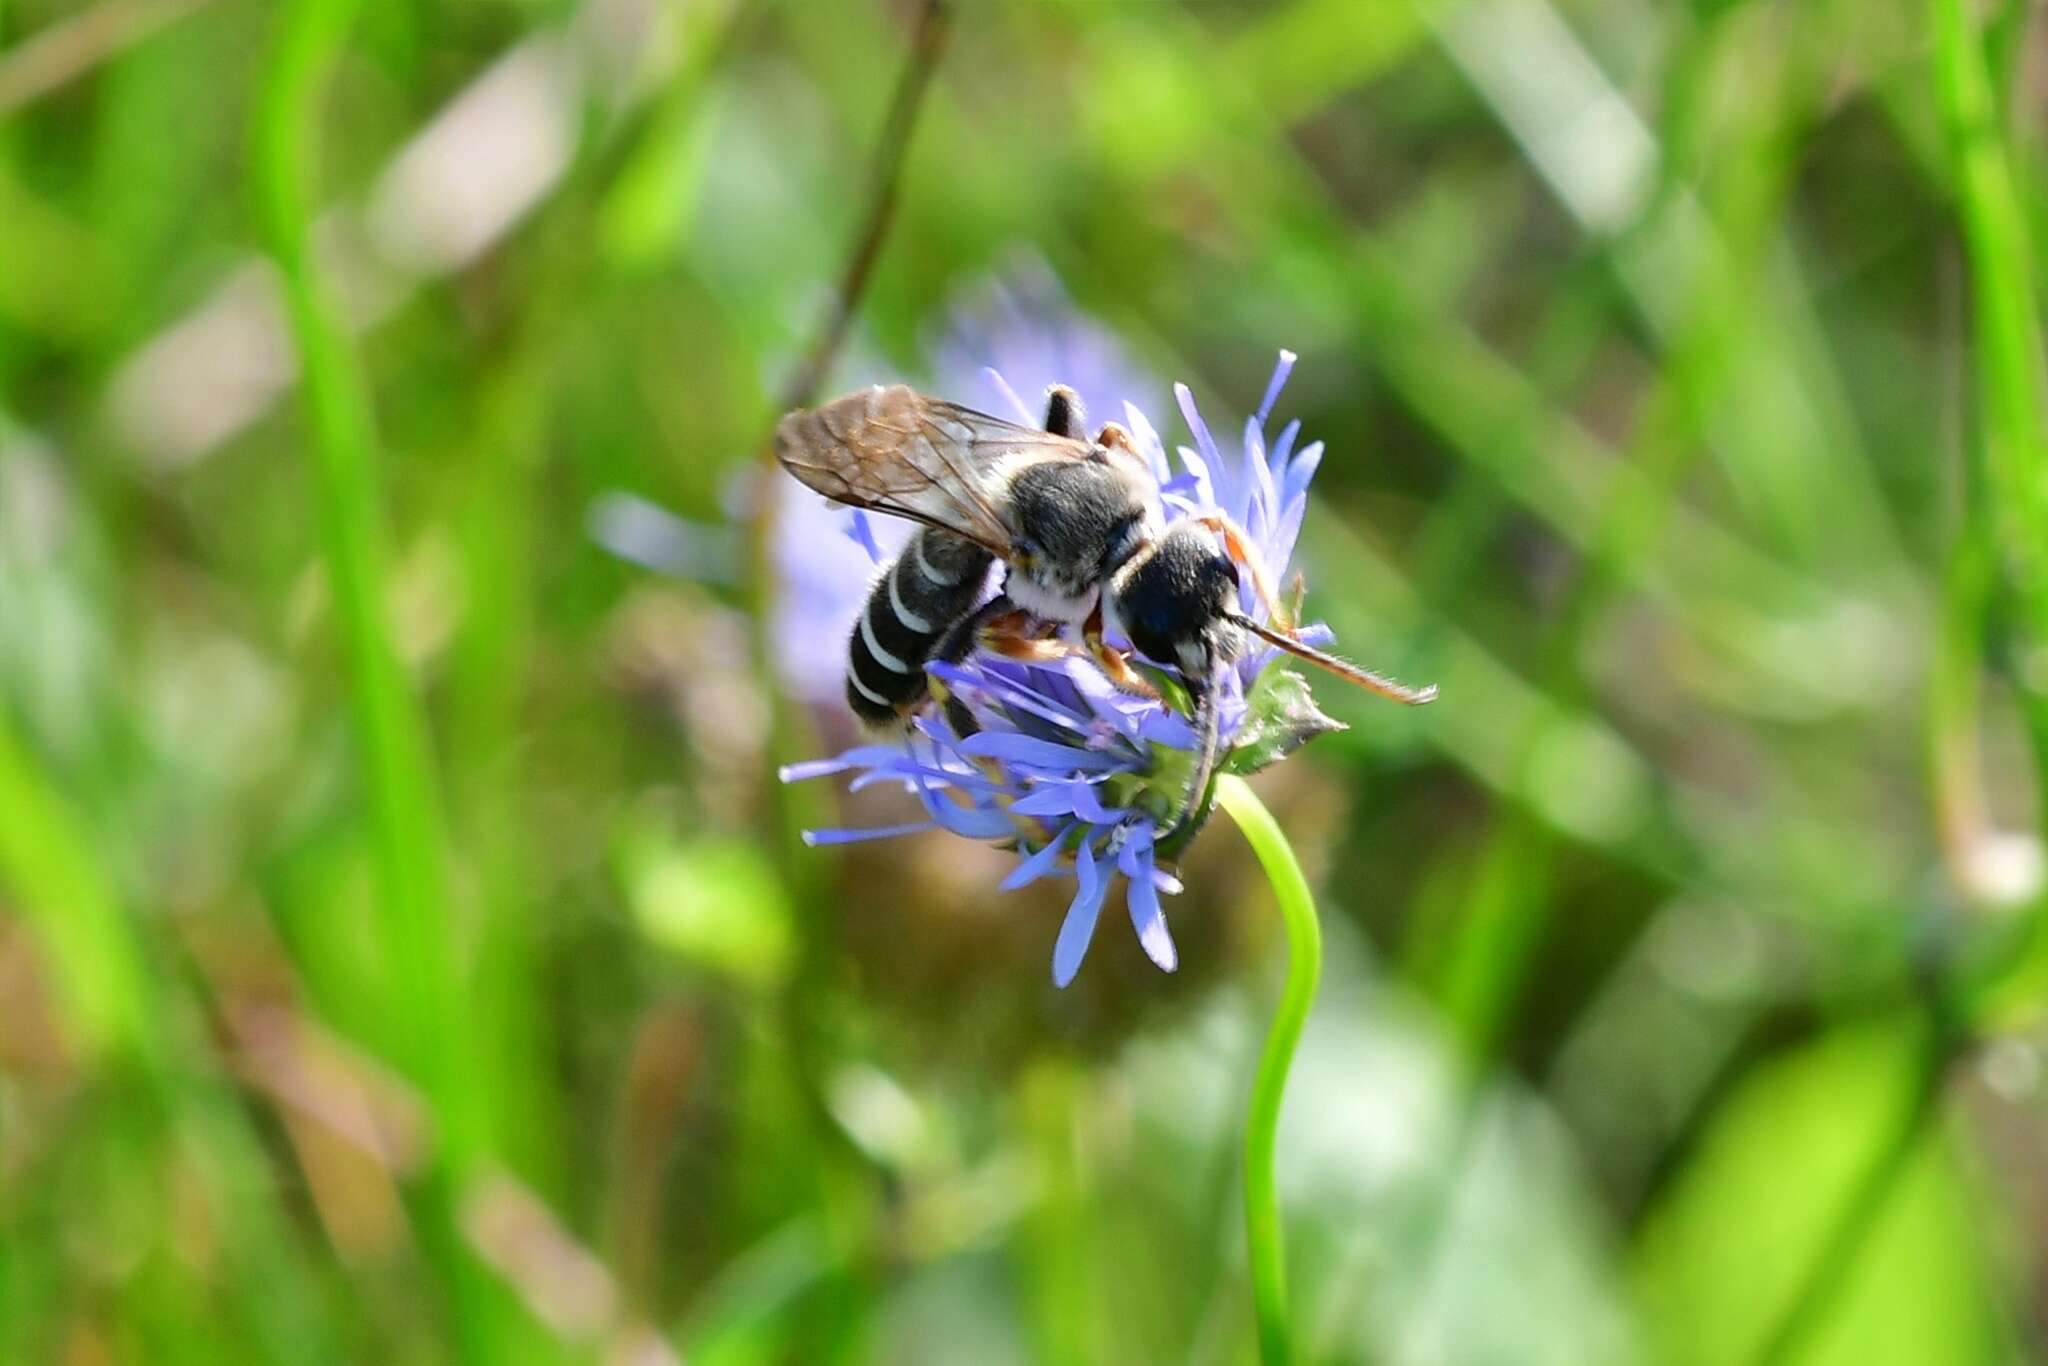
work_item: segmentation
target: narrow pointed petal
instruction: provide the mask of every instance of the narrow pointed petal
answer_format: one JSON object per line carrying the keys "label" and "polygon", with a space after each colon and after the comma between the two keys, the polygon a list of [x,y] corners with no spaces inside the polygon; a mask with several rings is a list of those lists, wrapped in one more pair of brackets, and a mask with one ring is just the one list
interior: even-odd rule
{"label": "narrow pointed petal", "polygon": [[1126,426],[1132,436],[1134,445],[1144,454],[1157,482],[1165,485],[1172,477],[1163,442],[1147,416],[1134,404],[1127,400],[1123,404]]}
{"label": "narrow pointed petal", "polygon": [[779,778],[786,783],[797,782],[859,768],[879,769],[896,772],[911,762],[906,750],[892,745],[866,745],[847,750],[836,756],[787,765],[779,770]]}
{"label": "narrow pointed petal", "polygon": [[932,821],[923,821],[892,826],[849,829],[823,829],[802,831],[802,839],[807,846],[819,847],[855,843],[896,837],[926,831],[935,827]]}
{"label": "narrow pointed petal", "polygon": [[952,833],[971,839],[984,840],[1004,838],[1013,832],[1014,826],[1003,810],[992,806],[963,806],[933,793],[930,788],[920,784],[917,791],[933,822]]}
{"label": "narrow pointed petal", "polygon": [[1127,879],[1127,906],[1140,943],[1148,957],[1163,971],[1172,972],[1177,968],[1177,952],[1160,905],[1156,888],[1148,875]]}
{"label": "narrow pointed petal", "polygon": [[961,753],[1059,772],[1072,768],[1106,772],[1119,767],[1118,761],[1108,756],[1076,746],[1063,745],[1022,735],[983,731],[960,742]]}
{"label": "narrow pointed petal", "polygon": [[1116,857],[1117,868],[1127,877],[1137,878],[1152,866],[1154,831],[1149,824],[1137,823],[1123,829],[1124,842]]}
{"label": "narrow pointed petal", "polygon": [[1203,459],[1213,469],[1222,464],[1218,448],[1205,422],[1195,404],[1191,390],[1183,383],[1177,383],[1174,387],[1175,397]]}
{"label": "narrow pointed petal", "polygon": [[1277,493],[1265,453],[1262,430],[1256,421],[1247,419],[1244,452],[1247,485],[1246,510],[1243,520],[1245,528],[1255,540],[1263,540],[1274,521],[1277,504]]}
{"label": "narrow pointed petal", "polygon": [[871,521],[865,511],[854,509],[845,530],[846,534],[860,546],[874,563],[879,565],[885,557],[883,552],[875,537]]}
{"label": "narrow pointed petal", "polygon": [[1296,455],[1288,465],[1282,484],[1283,497],[1290,502],[1296,498],[1305,494],[1324,456],[1325,446],[1323,442],[1317,441],[1311,443]]}
{"label": "narrow pointed petal", "polygon": [[1120,820],[1124,812],[1104,806],[1092,785],[1079,782],[1066,784],[1068,797],[1074,811],[1080,818],[1093,824],[1111,825]]}
{"label": "narrow pointed petal", "polygon": [[1013,813],[1030,816],[1062,816],[1075,814],[1075,802],[1068,785],[1060,783],[1047,783],[1034,788],[1029,794],[1011,803],[1010,809]]}
{"label": "narrow pointed petal", "polygon": [[999,884],[1000,890],[1007,891],[1018,889],[1056,871],[1063,854],[1064,841],[1071,825],[1061,827],[1059,832],[1040,849],[1024,858]]}
{"label": "narrow pointed petal", "polygon": [[1063,988],[1070,984],[1077,973],[1092,939],[1103,899],[1104,882],[1092,852],[1084,842],[1076,852],[1076,871],[1079,887],[1060,929],[1054,951],[1052,974],[1056,987]]}
{"label": "narrow pointed petal", "polygon": [[1185,477],[1193,482],[1196,504],[1204,510],[1221,504],[1216,491],[1215,478],[1209,463],[1194,450],[1186,446],[1179,446],[1176,450],[1186,472]]}
{"label": "narrow pointed petal", "polygon": [[1256,416],[1258,422],[1263,426],[1270,413],[1298,358],[1295,352],[1283,349],[1278,354],[1278,361]]}
{"label": "narrow pointed petal", "polygon": [[1033,413],[1014,390],[1002,374],[992,367],[984,367],[982,374],[1010,406],[1020,424],[1028,426],[1037,426],[1042,415]]}
{"label": "narrow pointed petal", "polygon": [[1289,457],[1299,433],[1301,425],[1299,419],[1289,421],[1274,440],[1268,453],[1268,463],[1278,477],[1289,467]]}

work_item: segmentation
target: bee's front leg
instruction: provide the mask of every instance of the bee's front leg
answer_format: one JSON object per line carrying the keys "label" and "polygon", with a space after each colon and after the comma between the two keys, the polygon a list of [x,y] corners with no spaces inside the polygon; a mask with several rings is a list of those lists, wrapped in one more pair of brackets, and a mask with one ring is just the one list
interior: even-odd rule
{"label": "bee's front leg", "polygon": [[1159,699],[1159,690],[1132,666],[1124,652],[1108,644],[1103,635],[1104,626],[1102,609],[1099,602],[1083,624],[1083,642],[1089,656],[1103,672],[1110,683],[1120,691],[1152,699]]}

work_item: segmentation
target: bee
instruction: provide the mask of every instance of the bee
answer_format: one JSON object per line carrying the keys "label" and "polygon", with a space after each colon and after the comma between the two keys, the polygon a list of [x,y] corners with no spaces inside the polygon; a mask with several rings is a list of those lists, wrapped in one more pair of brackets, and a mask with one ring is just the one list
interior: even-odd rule
{"label": "bee", "polygon": [[[899,385],[871,387],[783,417],[774,436],[777,459],[798,480],[835,503],[908,519],[920,528],[878,577],[848,643],[847,700],[855,714],[873,727],[901,724],[929,701],[928,661],[957,662],[978,646],[1022,659],[1047,659],[1076,648],[1056,634],[1062,626],[1079,628],[1080,646],[1119,689],[1157,697],[1157,691],[1112,639],[1126,640],[1141,657],[1178,674],[1194,710],[1202,749],[1188,804],[1199,803],[1213,774],[1221,727],[1214,701],[1220,672],[1260,640],[1391,700],[1418,705],[1435,699],[1436,687],[1410,688],[1300,641],[1248,534],[1221,512],[1162,521],[1152,471],[1121,425],[1107,422],[1088,440],[1081,400],[1065,385],[1049,388],[1044,428],[1036,431]],[[1271,621],[1263,623],[1241,609],[1240,584],[1248,581]],[[989,569],[1003,564],[1001,591],[983,602]]]}

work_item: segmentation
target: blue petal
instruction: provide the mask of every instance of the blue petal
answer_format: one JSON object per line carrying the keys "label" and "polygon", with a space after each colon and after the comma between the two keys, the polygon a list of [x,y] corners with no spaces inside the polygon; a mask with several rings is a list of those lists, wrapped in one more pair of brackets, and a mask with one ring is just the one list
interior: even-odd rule
{"label": "blue petal", "polygon": [[910,776],[883,770],[870,770],[850,780],[846,789],[849,793],[858,793],[878,783],[892,783],[900,785],[907,791],[913,784],[913,780]]}
{"label": "blue petal", "polygon": [[1306,495],[1295,495],[1282,512],[1276,524],[1268,533],[1263,547],[1269,567],[1277,580],[1284,575],[1293,555],[1307,506]]}
{"label": "blue petal", "polygon": [[989,757],[1008,764],[1017,764],[1057,773],[1078,769],[1100,772],[1112,771],[1120,766],[1113,757],[1075,746],[1063,745],[1021,735],[992,732],[983,732],[963,740],[959,746],[961,752],[978,757]]}
{"label": "blue petal", "polygon": [[968,694],[983,692],[996,695],[1006,708],[1013,706],[1056,725],[1078,733],[1085,729],[1085,714],[1064,709],[1012,679],[986,670],[967,669],[941,662],[927,664],[927,671],[958,691]]}
{"label": "blue petal", "polygon": [[797,782],[858,768],[893,770],[910,763],[911,759],[906,750],[894,745],[870,745],[849,749],[834,757],[786,765],[779,770],[779,778],[786,783]]}
{"label": "blue petal", "polygon": [[1123,405],[1126,426],[1133,438],[1133,442],[1146,457],[1155,481],[1163,487],[1172,478],[1170,468],[1166,460],[1164,445],[1148,417],[1133,403],[1126,400]]}
{"label": "blue petal", "polygon": [[1121,819],[1124,813],[1121,809],[1113,810],[1103,806],[1092,787],[1081,781],[1066,784],[1073,811],[1084,820],[1097,824],[1113,824]]}
{"label": "blue petal", "polygon": [[1186,719],[1178,714],[1162,707],[1142,717],[1139,730],[1140,737],[1145,742],[1183,751],[1191,751],[1197,746],[1197,738],[1192,727]]}
{"label": "blue petal", "polygon": [[1076,871],[1079,889],[1068,910],[1057,937],[1053,959],[1053,980],[1056,987],[1064,988],[1073,980],[1090,944],[1106,889],[1091,849],[1085,842],[1076,851]]}
{"label": "blue petal", "polygon": [[1258,423],[1263,426],[1297,359],[1297,354],[1283,348],[1278,354],[1276,366],[1256,416]]}
{"label": "blue petal", "polygon": [[1029,794],[1010,803],[1009,809],[1012,813],[1036,817],[1073,815],[1075,811],[1075,800],[1067,783],[1045,783],[1034,788]]}
{"label": "blue petal", "polygon": [[1074,682],[1075,675],[1086,677],[1099,674],[1099,667],[1091,660],[1077,654],[1070,653],[1048,664],[1031,666],[1032,684],[1038,694],[1052,701],[1078,718],[1087,718],[1091,713],[1082,691]]}
{"label": "blue petal", "polygon": [[870,520],[865,511],[855,509],[844,532],[865,551],[873,563],[880,564],[885,557],[874,535]]}
{"label": "blue petal", "polygon": [[910,763],[899,768],[872,770],[850,781],[847,787],[848,792],[858,792],[877,782],[886,781],[900,782],[908,787],[920,782],[934,783],[940,787],[959,790],[970,796],[1000,794],[1008,789],[977,772],[964,773],[944,768]]}
{"label": "blue petal", "polygon": [[[1142,947],[1149,958],[1163,971],[1172,972],[1177,968],[1177,952],[1166,923],[1148,867],[1144,875],[1127,878],[1127,908]],[[1149,864],[1150,858],[1148,849],[1145,862]]]}
{"label": "blue petal", "polygon": [[965,807],[934,794],[930,789],[920,786],[919,795],[933,821],[950,832],[969,839],[984,840],[1001,838],[1015,833],[1015,827],[1003,810],[995,807]]}
{"label": "blue petal", "polygon": [[1001,373],[992,366],[985,366],[982,371],[983,375],[1012,408],[1024,426],[1037,426],[1042,415],[1032,413]]}
{"label": "blue petal", "polygon": [[1288,422],[1274,440],[1268,454],[1269,463],[1276,474],[1283,474],[1289,466],[1289,457],[1299,433],[1301,425],[1299,418]]}
{"label": "blue petal", "polygon": [[1221,502],[1215,487],[1215,476],[1209,463],[1195,451],[1185,446],[1179,446],[1177,452],[1187,473],[1185,477],[1192,481],[1198,508],[1209,509],[1220,506]]}
{"label": "blue petal", "polygon": [[1213,470],[1222,464],[1217,446],[1195,404],[1191,390],[1183,382],[1174,385],[1174,393],[1179,407],[1188,425],[1203,459]]}
{"label": "blue petal", "polygon": [[1262,430],[1257,419],[1247,419],[1244,441],[1245,460],[1249,487],[1243,521],[1246,530],[1256,540],[1263,539],[1275,519],[1277,496],[1271,471],[1267,463]]}
{"label": "blue petal", "polygon": [[1064,853],[1064,840],[1072,825],[1064,826],[1042,847],[1022,860],[999,884],[1000,890],[1008,891],[1023,887],[1055,871]]}
{"label": "blue petal", "polygon": [[1296,455],[1287,468],[1283,484],[1284,495],[1289,500],[1305,493],[1322,460],[1325,450],[1324,442],[1318,441],[1312,443]]}
{"label": "blue petal", "polygon": [[1137,737],[1140,714],[1148,706],[1158,704],[1117,691],[1097,670],[1091,670],[1089,679],[1076,678],[1076,684],[1097,720],[1106,723],[1127,741]]}
{"label": "blue petal", "polygon": [[823,829],[802,831],[802,839],[807,846],[816,847],[845,844],[890,838],[933,829],[932,821],[922,821],[893,826],[858,829]]}
{"label": "blue petal", "polygon": [[1154,831],[1150,822],[1142,820],[1120,828],[1121,848],[1117,851],[1116,864],[1126,877],[1137,878],[1152,865]]}
{"label": "blue petal", "polygon": [[[926,739],[940,758],[957,760],[962,767],[978,769],[967,756],[960,754],[958,747],[961,738],[953,733],[950,723],[944,719],[942,709],[932,708],[914,717],[912,723],[913,731]],[[967,704],[969,711],[979,717],[981,713],[970,700]]]}

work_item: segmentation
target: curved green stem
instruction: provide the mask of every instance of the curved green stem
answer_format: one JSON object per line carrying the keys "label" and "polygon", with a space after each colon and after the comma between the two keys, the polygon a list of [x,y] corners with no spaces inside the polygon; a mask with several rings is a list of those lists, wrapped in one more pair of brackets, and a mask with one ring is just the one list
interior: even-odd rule
{"label": "curved green stem", "polygon": [[1225,775],[1217,781],[1216,802],[1238,825],[1262,865],[1281,911],[1289,949],[1287,978],[1254,1082],[1244,1146],[1244,1181],[1249,1259],[1261,1356],[1264,1366],[1277,1366],[1292,1360],[1284,1261],[1284,1241],[1275,1176],[1275,1138],[1286,1081],[1319,980],[1321,956],[1320,927],[1310,889],[1283,831],[1246,783],[1236,775]]}

